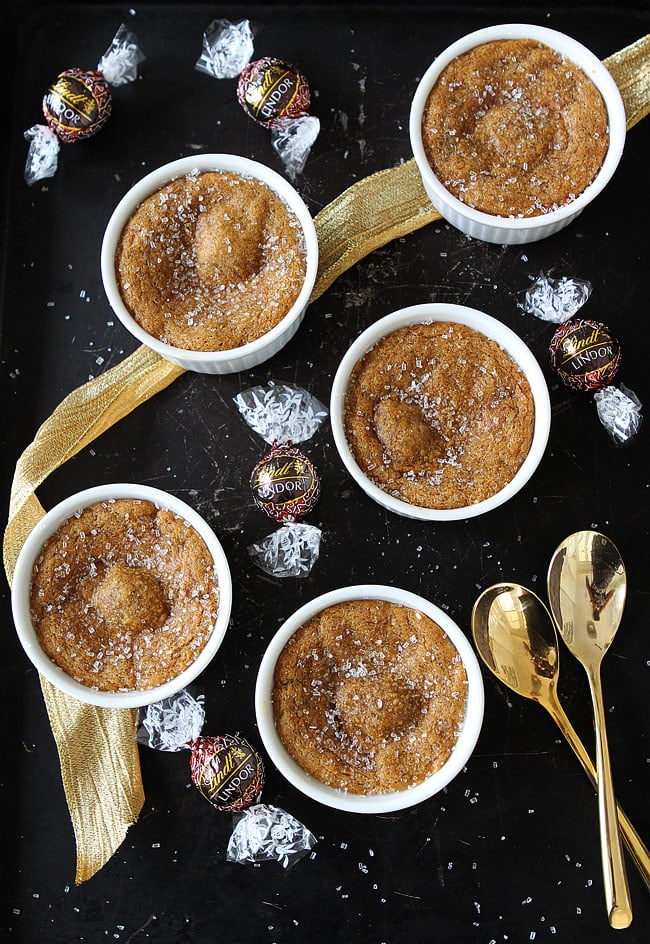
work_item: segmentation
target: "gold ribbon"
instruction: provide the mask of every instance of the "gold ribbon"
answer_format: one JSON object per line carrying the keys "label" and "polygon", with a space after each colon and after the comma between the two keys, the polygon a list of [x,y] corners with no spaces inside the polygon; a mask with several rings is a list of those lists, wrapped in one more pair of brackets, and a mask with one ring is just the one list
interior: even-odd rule
{"label": "gold ribbon", "polygon": [[622,50],[605,59],[603,63],[614,79],[622,96],[626,113],[626,126],[628,130],[646,116],[650,110],[650,33]]}
{"label": "gold ribbon", "polygon": [[[109,860],[140,813],[144,797],[135,732],[135,711],[88,706],[62,693],[41,676],[40,681],[60,759],[63,785],[76,839],[77,855],[76,883],[89,879]],[[142,346],[116,366],[70,393],[47,419],[19,459],[12,484],[9,513],[3,547],[5,571],[10,584],[17,558],[25,539],[44,512],[34,492],[50,474],[138,406],[173,382],[184,371]],[[426,195],[415,162],[411,160],[395,167],[381,171],[354,184],[315,216],[320,255],[318,275],[310,301],[317,299],[340,275],[372,251],[441,217]],[[629,129],[650,111],[650,34],[603,61],[621,90]]]}
{"label": "gold ribbon", "polygon": [[[135,713],[127,710],[94,708],[66,695],[40,675],[40,681],[61,763],[63,785],[76,839],[77,853],[76,882],[80,883],[89,878],[105,864],[122,841],[128,828],[138,817],[144,798],[135,733]],[[4,566],[10,584],[19,552],[27,536],[45,512],[33,492],[47,476],[136,407],[169,384],[182,370],[160,358],[149,349],[141,347],[119,364],[100,377],[78,388],[66,397],[40,429],[17,463],[11,492],[9,518],[4,538]]]}

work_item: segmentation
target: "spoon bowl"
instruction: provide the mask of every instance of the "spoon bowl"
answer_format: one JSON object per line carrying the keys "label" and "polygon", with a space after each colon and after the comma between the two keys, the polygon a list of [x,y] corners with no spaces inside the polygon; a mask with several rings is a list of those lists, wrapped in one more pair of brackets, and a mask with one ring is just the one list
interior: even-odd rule
{"label": "spoon bowl", "polygon": [[595,531],[580,531],[567,537],[557,549],[551,561],[548,577],[548,588],[550,608],[561,635],[570,650],[581,663],[599,664],[614,638],[622,616],[626,594],[626,572],[620,553],[610,539]]}
{"label": "spoon bowl", "polygon": [[493,673],[514,691],[545,706],[556,699],[556,680],[559,669],[559,658],[556,633],[549,613],[543,603],[534,593],[519,585],[510,583],[500,583],[487,588],[475,603],[472,614],[472,631],[479,654]]}
{"label": "spoon bowl", "polygon": [[569,535],[556,550],[550,564],[547,581],[550,607],[559,632],[567,646],[586,671],[592,698],[595,724],[601,851],[606,899],[610,923],[613,928],[625,928],[631,923],[632,914],[624,862],[616,816],[616,807],[607,739],[600,670],[601,662],[615,635],[621,620],[626,593],[626,577],[624,564],[617,548],[606,536],[594,531],[585,530]]}

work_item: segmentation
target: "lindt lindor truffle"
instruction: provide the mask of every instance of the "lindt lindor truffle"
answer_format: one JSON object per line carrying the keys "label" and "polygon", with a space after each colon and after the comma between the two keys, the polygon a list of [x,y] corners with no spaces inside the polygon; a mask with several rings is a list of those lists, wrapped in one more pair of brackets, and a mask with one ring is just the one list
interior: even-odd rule
{"label": "lindt lindor truffle", "polygon": [[280,523],[287,521],[297,521],[314,508],[320,493],[320,479],[311,461],[296,447],[275,444],[255,466],[251,475],[250,484],[255,504],[274,520]]}
{"label": "lindt lindor truffle", "polygon": [[550,278],[542,272],[532,283],[519,307],[543,320],[559,324],[551,340],[549,348],[550,364],[566,386],[584,392],[594,392],[598,417],[616,445],[623,445],[635,436],[641,424],[641,404],[634,392],[620,384],[620,390],[610,384],[621,364],[621,349],[618,341],[606,325],[590,319],[577,319],[573,317],[590,297],[592,289],[591,283],[581,279],[565,277],[558,279]]}
{"label": "lindt lindor truffle", "polygon": [[239,76],[237,91],[237,97],[241,106],[253,120],[266,127],[271,127],[282,119],[297,119],[308,115],[310,106],[310,89],[306,78],[294,65],[284,60],[271,57],[264,57],[246,65]]}
{"label": "lindt lindor truffle", "polygon": [[282,523],[282,528],[248,548],[250,556],[264,572],[276,577],[307,576],[318,558],[321,530],[307,524],[297,525],[298,519],[312,510],[320,494],[320,479],[312,463],[294,444],[312,438],[328,414],[326,407],[306,390],[297,386],[270,381],[268,385],[251,388],[237,395],[234,401],[247,424],[273,447],[254,466],[250,481],[254,503],[275,520]]}
{"label": "lindt lindor truffle", "polygon": [[238,80],[237,97],[242,107],[253,120],[271,130],[273,148],[280,157],[289,176],[293,179],[303,170],[308,156],[320,130],[320,120],[310,114],[311,95],[308,81],[301,71],[292,64],[284,60],[265,56],[248,64],[243,70]]}
{"label": "lindt lindor truffle", "polygon": [[244,110],[252,119],[270,130],[272,146],[280,158],[289,177],[293,179],[303,170],[308,156],[320,130],[320,120],[309,113],[311,94],[307,80],[300,70],[290,63],[278,58],[266,57],[251,62],[255,29],[248,20],[232,22],[222,18],[211,22],[203,36],[202,52],[194,66],[197,70],[219,79],[238,78],[237,97]]}
{"label": "lindt lindor truffle", "polygon": [[90,137],[102,128],[110,116],[112,108],[112,99],[108,84],[101,72],[97,71],[72,68],[61,73],[47,91],[43,100],[43,112],[48,125],[62,142],[70,143]]}
{"label": "lindt lindor truffle", "polygon": [[599,419],[616,445],[624,445],[636,435],[641,424],[641,404],[635,393],[622,384],[617,388],[611,384],[621,364],[621,349],[618,341],[606,325],[589,319],[576,319],[565,323],[556,329],[549,347],[551,365],[566,385],[573,389],[585,392],[593,392]]}
{"label": "lindt lindor truffle", "polygon": [[261,794],[264,783],[264,769],[261,757],[245,739],[237,735],[222,735],[209,737],[201,736],[187,742],[191,750],[190,764],[192,779],[200,794],[218,810],[235,812],[245,810],[256,802]]}
{"label": "lindt lindor truffle", "polygon": [[555,332],[550,343],[550,353],[551,365],[566,385],[580,391],[594,391],[608,385],[618,371],[621,361],[621,351],[619,343],[608,327],[601,323],[590,319],[575,319],[560,326]]}
{"label": "lindt lindor truffle", "polygon": [[202,695],[195,697],[187,690],[139,710],[136,738],[138,742],[153,749],[169,751],[189,749],[192,781],[202,795],[217,811],[238,814],[228,844],[226,860],[242,864],[274,860],[287,867],[291,859],[299,859],[312,849],[317,841],[310,830],[288,813],[277,807],[259,802],[264,783],[264,768],[261,756],[248,741],[239,735],[204,736],[200,734],[205,718]]}
{"label": "lindt lindor truffle", "polygon": [[137,66],[144,56],[133,33],[123,23],[115,35],[110,46],[101,58],[96,70],[87,70],[75,67],[62,71],[46,91],[42,104],[47,126],[35,125],[23,134],[30,144],[24,171],[25,180],[29,185],[55,174],[58,166],[59,144],[77,142],[93,136],[105,125],[112,112],[112,98],[109,86],[118,86],[132,82],[137,78]]}

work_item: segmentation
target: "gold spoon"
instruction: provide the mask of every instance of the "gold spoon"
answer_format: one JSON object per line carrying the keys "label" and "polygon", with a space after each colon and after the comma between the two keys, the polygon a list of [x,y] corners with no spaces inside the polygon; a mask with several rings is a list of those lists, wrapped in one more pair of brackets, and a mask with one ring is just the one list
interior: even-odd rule
{"label": "gold spoon", "polygon": [[[543,603],[532,591],[514,583],[500,583],[487,588],[479,597],[474,605],[471,620],[473,636],[479,655],[497,678],[518,694],[535,701],[545,708],[556,723],[590,779],[593,786],[597,788],[596,770],[583,744],[566,715],[558,697],[556,688],[559,674],[559,657],[557,636],[552,617]],[[623,838],[646,885],[650,890],[650,853],[623,810],[618,806],[618,820]]]}
{"label": "gold spoon", "polygon": [[[567,741],[593,785],[597,789],[596,769],[558,699],[556,686],[560,669],[557,634],[550,614],[537,595],[516,583],[499,583],[484,590],[472,608],[472,632],[478,652],[488,668],[502,682],[518,694],[535,701],[548,711]],[[619,805],[617,809],[619,826],[627,847],[646,885],[650,890],[650,853],[632,824]]]}
{"label": "gold spoon", "polygon": [[593,704],[596,741],[596,761],[603,875],[609,920],[612,928],[625,928],[632,922],[632,912],[616,814],[616,808],[606,733],[605,717],[600,676],[600,664],[616,633],[622,615],[626,592],[626,577],[624,565],[617,548],[606,536],[594,531],[580,531],[569,536],[559,545],[552,558],[547,579],[550,608],[561,636],[569,649],[586,670]]}

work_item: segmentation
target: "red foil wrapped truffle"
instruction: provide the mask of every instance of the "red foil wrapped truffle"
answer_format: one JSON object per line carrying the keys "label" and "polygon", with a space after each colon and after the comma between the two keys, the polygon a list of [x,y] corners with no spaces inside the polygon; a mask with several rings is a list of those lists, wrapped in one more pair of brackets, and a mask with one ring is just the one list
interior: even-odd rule
{"label": "red foil wrapped truffle", "polygon": [[192,782],[217,811],[239,813],[227,847],[226,860],[242,864],[276,860],[286,867],[292,857],[301,857],[314,846],[316,839],[304,825],[280,808],[259,802],[264,782],[264,769],[261,757],[248,741],[238,735],[201,736],[205,715],[202,695],[195,697],[185,689],[167,698],[140,709],[136,737],[138,742],[154,749],[174,752],[186,748],[191,749],[190,766]]}
{"label": "red foil wrapped truffle", "polygon": [[90,137],[100,130],[111,115],[112,99],[108,84],[101,72],[76,68],[71,68],[60,73],[43,98],[43,111],[48,125],[62,142],[70,143]]}
{"label": "red foil wrapped truffle", "polygon": [[36,124],[26,130],[23,135],[30,144],[24,170],[26,184],[31,185],[40,180],[54,176],[58,167],[58,157],[61,143],[72,143],[94,136],[104,125],[112,112],[112,99],[109,86],[119,86],[135,81],[139,62],[145,57],[134,35],[123,23],[118,29],[110,45],[101,58],[95,70],[72,68],[61,72],[42,98],[42,108],[47,125]]}
{"label": "red foil wrapped truffle", "polygon": [[566,385],[574,389],[585,392],[598,390],[610,384],[620,366],[621,354],[619,343],[605,324],[589,319],[574,319],[561,325],[555,332],[550,343],[550,364]]}
{"label": "red foil wrapped truffle", "polygon": [[261,793],[264,781],[264,769],[261,757],[245,739],[234,735],[206,737],[202,736],[188,742],[191,749],[190,765],[192,780],[199,791],[217,810],[238,812],[245,810],[257,802]]}
{"label": "red foil wrapped truffle", "polygon": [[320,494],[320,479],[311,461],[298,448],[285,444],[277,444],[272,447],[255,466],[251,475],[250,484],[255,504],[277,522],[290,522],[297,521],[312,510],[316,503]]}
{"label": "red foil wrapped truffle", "polygon": [[240,74],[237,91],[238,101],[251,118],[263,126],[270,127],[280,119],[305,117],[309,113],[310,101],[310,89],[305,76],[294,66],[286,61],[270,57],[265,57],[249,63]]}

